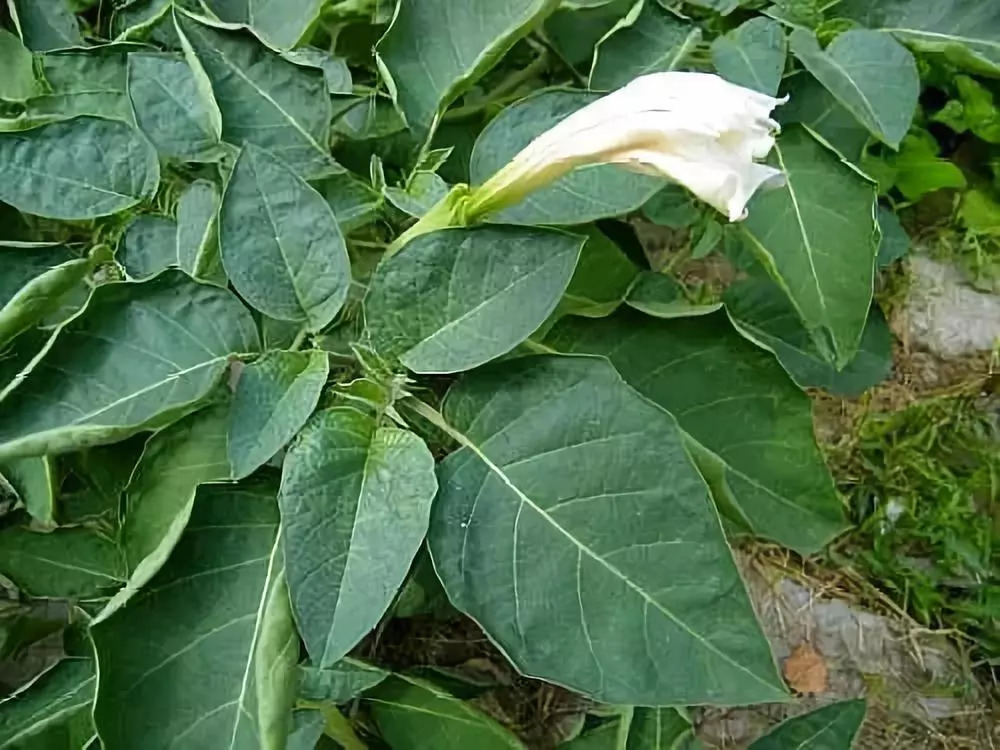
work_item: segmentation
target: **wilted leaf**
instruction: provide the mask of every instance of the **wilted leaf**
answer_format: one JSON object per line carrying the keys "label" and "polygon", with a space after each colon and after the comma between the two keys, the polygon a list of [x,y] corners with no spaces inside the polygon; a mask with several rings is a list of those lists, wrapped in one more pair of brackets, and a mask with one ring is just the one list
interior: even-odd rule
{"label": "wilted leaf", "polygon": [[407,367],[417,373],[450,373],[471,369],[508,352],[527,338],[553,312],[570,280],[585,238],[543,228],[486,227],[438,231],[417,237],[400,252],[379,264],[364,304],[366,326],[376,348],[382,356],[397,357]]}
{"label": "wilted leaf", "polygon": [[790,687],[798,693],[809,694],[818,694],[826,692],[828,685],[828,668],[825,660],[809,643],[803,643],[794,649],[783,665],[783,674]]}
{"label": "wilted leaf", "polygon": [[223,140],[236,146],[250,143],[270,151],[304,176],[314,178],[339,170],[328,153],[331,107],[322,72],[287,61],[245,32],[218,26],[182,11],[175,11],[176,27],[190,46],[186,52],[197,79],[201,68],[211,86],[211,91],[204,91],[198,83],[204,107],[216,109],[215,115],[221,116],[221,133]]}
{"label": "wilted leaf", "polygon": [[77,658],[65,658],[46,671],[30,684],[0,703],[0,748],[7,750],[82,747],[93,734],[90,712],[96,683],[95,666],[93,659]]}
{"label": "wilted leaf", "polygon": [[506,0],[502,3],[491,0],[403,0],[398,7],[388,31],[377,46],[379,64],[390,76],[390,89],[410,128],[424,135],[433,131],[443,111],[495,64],[515,43],[559,4],[559,0]]}
{"label": "wilted leaf", "polygon": [[876,190],[873,184],[818,143],[802,128],[791,128],[784,133],[768,162],[786,172],[787,186],[756,194],[749,206],[749,215],[743,226],[753,250],[785,290],[824,357],[840,367],[851,361],[858,347],[872,297],[875,259],[879,238],[875,215]]}
{"label": "wilted leaf", "polygon": [[809,555],[819,550],[846,526],[841,505],[814,439],[809,399],[792,384],[773,357],[739,337],[721,314],[665,322],[626,311],[598,321],[563,320],[544,342],[555,350],[607,356],[628,384],[673,415],[694,445],[694,453],[715,495],[721,511],[740,526]]}
{"label": "wilted leaf", "polygon": [[330,324],[346,300],[351,278],[349,257],[336,218],[327,202],[287,165],[263,149],[247,144],[241,152],[226,188],[221,207],[219,229],[222,258],[226,272],[237,291],[260,311],[274,318],[299,322],[315,333]]}
{"label": "wilted leaf", "polygon": [[849,110],[878,138],[896,149],[909,128],[916,110],[920,89],[920,82],[916,62],[911,53],[887,34],[860,29],[849,30],[838,36],[825,50],[821,49],[815,35],[803,29],[795,29],[790,36],[791,50],[813,76],[819,80],[835,98]]}
{"label": "wilted leaf", "polygon": [[[580,224],[629,212],[641,206],[665,184],[662,179],[635,173],[614,165],[602,165],[572,172],[548,186],[528,195],[518,204],[489,218],[498,222],[521,224]],[[487,126],[477,140],[472,154],[470,171],[473,183],[482,183],[507,164],[517,153],[534,139],[576,111],[596,100],[598,95],[579,91],[554,89],[536,93],[507,108]]]}
{"label": "wilted leaf", "polygon": [[701,39],[701,29],[688,21],[683,20],[652,0],[640,3],[599,42],[595,50],[588,86],[591,90],[608,91],[619,88],[639,76],[651,73],[677,70]]}
{"label": "wilted leaf", "polygon": [[776,21],[765,17],[756,17],[744,23],[732,31],[715,39],[711,46],[712,60],[717,72],[723,77],[732,82],[772,96],[777,95],[787,56],[787,44],[784,31]]}
{"label": "wilted leaf", "polygon": [[376,625],[396,595],[426,534],[431,504],[437,488],[433,456],[418,436],[404,430],[379,426],[376,419],[346,406],[318,412],[302,431],[285,458],[280,497],[288,583],[296,620],[312,662],[320,667],[332,667]]}
{"label": "wilted leaf", "polygon": [[230,354],[254,352],[259,346],[256,329],[248,312],[229,291],[197,283],[177,271],[168,271],[146,282],[106,284],[96,289],[85,312],[62,326],[46,356],[34,366],[28,377],[4,397],[0,417],[0,458],[61,452],[123,439],[144,429],[155,429],[176,420],[208,395],[227,368]]}
{"label": "wilted leaf", "polygon": [[394,750],[424,750],[429,747],[439,750],[524,750],[524,744],[493,720],[473,707],[426,681],[403,675],[393,675],[365,696],[380,731]]}
{"label": "wilted leaf", "polygon": [[865,718],[866,704],[864,700],[850,700],[832,704],[790,719],[780,724],[769,733],[752,744],[749,750],[785,750],[798,747],[816,750],[850,750]]}
{"label": "wilted leaf", "polygon": [[463,447],[439,464],[439,490],[428,539],[435,567],[453,604],[476,620],[522,673],[556,682],[610,704],[735,703],[780,700],[783,694],[765,638],[761,634],[704,483],[690,461],[675,420],[627,386],[604,358],[548,356],[516,359],[467,375],[450,390],[443,415]]}
{"label": "wilted leaf", "polygon": [[[261,747],[283,747],[290,729],[298,644],[288,603],[277,536],[278,522],[274,487],[260,482],[243,486],[210,486],[200,490],[187,528],[166,566],[125,607],[91,628],[100,673],[93,717],[105,748],[109,750],[144,748],[190,747],[256,750]],[[155,706],[155,710],[121,710],[125,704]]]}
{"label": "wilted leaf", "polygon": [[0,199],[27,213],[59,219],[89,219],[122,211],[153,195],[159,183],[159,169],[155,150],[139,131],[122,122],[88,117],[82,117],[20,132],[0,132]]}
{"label": "wilted leaf", "polygon": [[306,422],[316,407],[329,373],[328,354],[319,351],[307,352],[268,351],[256,362],[244,368],[236,390],[229,429],[228,454],[235,478],[240,479],[249,475],[269,460],[290,441]]}

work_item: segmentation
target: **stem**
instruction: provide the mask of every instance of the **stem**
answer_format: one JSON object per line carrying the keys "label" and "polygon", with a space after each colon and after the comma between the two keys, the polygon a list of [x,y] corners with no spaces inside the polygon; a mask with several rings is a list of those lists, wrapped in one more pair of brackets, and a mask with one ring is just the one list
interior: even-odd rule
{"label": "stem", "polygon": [[346,750],[367,750],[367,745],[358,738],[347,718],[335,707],[324,705],[318,706],[325,719],[324,733],[336,741]]}
{"label": "stem", "polygon": [[500,82],[482,101],[453,110],[445,114],[444,120],[462,119],[477,114],[493,104],[504,103],[518,99],[513,93],[519,86],[545,70],[549,62],[547,51],[543,50],[529,65],[520,70],[514,71]]}
{"label": "stem", "polygon": [[303,326],[298,332],[292,342],[289,350],[294,352],[299,350],[304,342],[306,337],[308,334],[308,330],[306,326]]}

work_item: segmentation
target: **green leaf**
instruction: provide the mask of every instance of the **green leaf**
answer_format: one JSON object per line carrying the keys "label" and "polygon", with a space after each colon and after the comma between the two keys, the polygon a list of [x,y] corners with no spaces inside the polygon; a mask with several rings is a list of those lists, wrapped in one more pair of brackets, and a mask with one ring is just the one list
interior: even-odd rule
{"label": "green leaf", "polygon": [[107,750],[179,747],[230,749],[283,748],[290,729],[298,643],[288,605],[277,536],[278,524],[273,485],[208,486],[199,493],[187,528],[171,558],[154,579],[123,609],[91,628],[100,673],[93,717],[104,746]]}
{"label": "green leaf", "polygon": [[270,317],[303,323],[311,332],[318,332],[330,324],[346,300],[351,278],[350,265],[345,243],[335,216],[326,201],[287,165],[266,151],[247,143],[240,154],[223,196],[219,226],[221,253],[224,267],[236,290],[252,305]]}
{"label": "green leaf", "polygon": [[383,197],[367,184],[346,173],[333,175],[317,183],[313,183],[313,187],[323,196],[333,211],[343,234],[347,234],[370,223],[375,220],[383,203]]}
{"label": "green leaf", "polygon": [[893,175],[895,185],[908,200],[915,201],[927,194],[938,190],[950,188],[959,189],[966,187],[967,182],[961,168],[951,160],[938,157],[939,146],[932,135],[925,131],[909,133],[903,140],[899,153],[889,160]]}
{"label": "green leaf", "polygon": [[590,317],[602,317],[609,314],[623,302],[640,271],[616,243],[594,226],[578,228],[587,234],[587,240],[583,247],[573,275],[556,311],[559,316],[569,314]]}
{"label": "green leaf", "polygon": [[472,706],[456,698],[429,682],[404,675],[393,675],[365,696],[381,734],[394,750],[425,750],[430,747],[439,750],[524,750],[524,745],[499,724]]}
{"label": "green leaf", "polygon": [[854,19],[869,27],[889,32],[901,41],[920,51],[943,53],[950,62],[966,69],[995,77],[1000,75],[1000,6],[979,0],[872,0],[846,0],[836,6],[837,15]]}
{"label": "green leaf", "polygon": [[55,464],[52,458],[44,456],[37,456],[0,462],[0,477],[6,480],[15,491],[29,514],[39,523],[45,526],[54,526],[56,518],[56,499],[59,488],[59,479]]}
{"label": "green leaf", "polygon": [[39,52],[75,46],[83,46],[84,42],[76,19],[70,9],[67,0],[6,0],[9,8],[26,46],[33,51]]}
{"label": "green leaf", "polygon": [[224,141],[237,146],[247,143],[269,150],[298,172],[310,179],[340,170],[329,155],[331,105],[323,74],[320,70],[295,65],[261,44],[246,32],[218,26],[182,11],[175,11],[176,27],[191,49],[186,54],[189,64],[198,63],[210,83],[214,101],[206,101],[206,93],[202,91],[204,107],[216,107],[221,119],[221,134]]}
{"label": "green leaf", "polygon": [[249,475],[269,460],[290,441],[306,422],[316,407],[329,374],[328,355],[324,352],[301,352],[269,351],[256,362],[244,368],[237,386],[229,429],[228,452],[234,478],[241,479]]}
{"label": "green leaf", "polygon": [[691,226],[697,222],[701,214],[695,199],[691,194],[679,185],[671,183],[665,186],[650,198],[642,207],[643,214],[653,223],[673,229],[683,229]]}
{"label": "green leaf", "polygon": [[[984,190],[971,190],[963,194],[958,215],[964,226],[973,231],[987,234],[1000,235],[1000,204]],[[909,245],[909,238],[905,234],[907,250]]]}
{"label": "green leaf", "polygon": [[134,52],[128,55],[127,76],[128,93],[138,126],[156,147],[162,158],[188,162],[216,161],[224,152],[203,101],[199,94],[195,77],[189,65],[182,58],[172,55]]}
{"label": "green leaf", "polygon": [[345,58],[336,56],[326,51],[312,47],[305,47],[285,52],[284,58],[300,65],[317,68],[323,71],[329,93],[351,95],[353,90],[353,77],[347,62]]}
{"label": "green leaf", "polygon": [[172,218],[147,213],[135,217],[128,225],[121,239],[117,258],[124,268],[129,278],[139,280],[147,279],[158,274],[168,268],[177,266],[177,224]]}
{"label": "green leaf", "polygon": [[59,219],[78,220],[94,218],[120,212],[154,195],[159,181],[159,169],[155,150],[139,131],[121,122],[87,117],[82,117],[25,131],[0,133],[0,199],[27,213]]}
{"label": "green leaf", "polygon": [[195,278],[226,287],[227,281],[220,254],[218,236],[218,216],[220,201],[219,189],[208,180],[196,180],[185,189],[178,202],[177,215],[176,254],[179,267]]}
{"label": "green leaf", "polygon": [[379,66],[384,72],[394,99],[411,129],[425,136],[434,131],[443,111],[500,60],[515,43],[558,6],[560,0],[507,0],[501,3],[490,0],[405,0],[398,4],[390,28],[379,42],[376,51]]}
{"label": "green leaf", "polygon": [[817,81],[809,75],[797,75],[788,80],[789,102],[779,109],[778,116],[783,126],[798,123],[806,125],[834,149],[841,157],[858,165],[870,137],[868,130]]}
{"label": "green leaf", "polygon": [[[532,225],[539,224],[581,224],[626,213],[639,208],[665,184],[662,179],[635,173],[614,165],[603,165],[574,171],[548,186],[528,195],[518,204],[492,217],[497,222]],[[482,183],[507,164],[517,153],[534,139],[573,113],[599,98],[597,94],[569,90],[553,89],[536,93],[507,108],[487,126],[477,140],[472,154],[470,170],[473,184]]]}
{"label": "green leaf", "polygon": [[725,295],[726,305],[734,324],[749,339],[774,353],[781,364],[798,385],[804,388],[821,388],[837,396],[855,398],[886,379],[892,371],[892,334],[878,305],[873,306],[868,317],[857,354],[844,368],[839,370],[822,358],[781,289],[768,279],[749,279],[730,286]]}
{"label": "green leaf", "polygon": [[795,29],[789,39],[791,50],[799,60],[873,135],[894,148],[898,148],[914,117],[920,92],[920,80],[914,56],[888,34],[861,29],[849,30],[838,36],[825,50],[821,49],[815,35],[803,29]]}
{"label": "green leaf", "polygon": [[633,711],[624,750],[700,750],[702,746],[695,736],[693,728],[689,720],[682,714],[682,710],[668,707],[658,708],[646,708],[636,707]]}
{"label": "green leaf", "polygon": [[0,81],[0,100],[22,102],[40,93],[40,87],[35,77],[34,70],[34,57],[17,36],[0,27],[0,70],[4,71],[3,77]]}
{"label": "green leaf", "polygon": [[220,20],[231,23],[246,25],[270,46],[281,49],[291,48],[296,45],[317,19],[324,0],[286,0],[276,3],[269,0],[205,0],[205,4]]}
{"label": "green leaf", "polygon": [[569,282],[586,238],[542,228],[484,227],[472,229],[448,229],[419,236],[407,244],[401,252],[382,262],[376,271],[364,302],[365,320],[374,345],[382,356],[398,358],[408,369],[420,373],[451,373],[471,369],[506,353],[527,338],[553,312]]}
{"label": "green leaf", "polygon": [[47,88],[47,92],[26,102],[26,114],[41,119],[65,119],[86,115],[120,120],[130,124],[134,122],[132,108],[127,95],[126,56],[131,45],[111,44],[85,51],[75,50],[48,53],[40,57]]}
{"label": "green leaf", "polygon": [[786,172],[787,186],[757,194],[750,204],[749,215],[743,226],[753,251],[790,298],[824,357],[842,367],[852,359],[859,343],[872,296],[875,259],[879,238],[875,215],[876,188],[859,173],[823,147],[802,128],[787,129],[773,151],[768,162]]}
{"label": "green leaf", "polygon": [[0,242],[0,350],[21,333],[35,325],[60,308],[66,294],[82,282],[94,267],[94,260],[77,257],[63,246],[42,244],[27,246],[11,245]]}
{"label": "green leaf", "polygon": [[777,95],[786,61],[787,45],[784,31],[776,21],[765,17],[756,17],[744,23],[732,31],[715,39],[711,46],[712,60],[716,70],[722,77],[732,82],[771,96]]}
{"label": "green leaf", "polygon": [[143,430],[160,428],[188,412],[208,395],[227,369],[230,354],[255,352],[260,346],[252,316],[229,291],[194,282],[178,271],[168,271],[144,283],[108,283],[96,289],[85,311],[62,327],[45,356],[21,383],[5,395],[0,413],[0,458],[63,452],[122,439]]}
{"label": "green leaf", "polygon": [[[19,750],[23,748],[56,748],[82,747],[93,733],[89,714],[96,684],[95,665],[93,659],[67,658],[60,661],[27,686],[0,703],[0,747],[4,750]],[[81,724],[85,730],[81,736],[79,729]],[[76,740],[75,746],[70,737]]]}
{"label": "green leaf", "polygon": [[0,350],[0,400],[19,382],[18,377],[28,369],[32,362],[53,336],[51,332],[36,328],[27,330]]}
{"label": "green leaf", "polygon": [[688,298],[682,285],[672,277],[650,271],[642,271],[632,286],[625,301],[631,307],[651,316],[666,319],[689,317],[710,314],[721,308],[720,303],[700,304],[692,303]]}
{"label": "green leaf", "polygon": [[592,7],[579,8],[569,7],[564,2],[561,8],[547,19],[544,26],[547,37],[558,54],[572,66],[581,66],[586,62],[586,70],[590,69],[597,44],[628,12],[635,5],[635,0],[604,0]]}
{"label": "green leaf", "polygon": [[292,716],[292,727],[285,750],[316,750],[317,745],[324,733],[325,725],[325,718],[321,710],[311,709],[296,709]]}
{"label": "green leaf", "polygon": [[147,582],[162,565],[174,547],[190,516],[198,485],[232,478],[227,455],[227,434],[231,411],[229,403],[223,402],[190,415],[155,434],[147,443],[125,491],[125,516],[121,538],[127,565],[132,578],[129,588],[138,588],[137,577]]}
{"label": "green leaf", "polygon": [[750,746],[750,750],[789,750],[789,748],[810,748],[810,750],[850,750],[865,718],[866,704],[864,700],[850,700],[831,704],[797,717],[787,720]]}
{"label": "green leaf", "polygon": [[299,697],[304,700],[337,704],[347,703],[371,688],[380,684],[391,674],[387,671],[351,658],[346,658],[325,669],[308,666],[299,667]]}
{"label": "green leaf", "polygon": [[619,88],[639,76],[651,73],[677,70],[701,40],[701,29],[693,24],[668,11],[653,0],[639,0],[635,8],[597,44],[587,86],[592,90],[607,91]]}
{"label": "green leaf", "polygon": [[624,750],[624,744],[626,740],[625,731],[622,726],[622,720],[615,720],[606,722],[596,727],[586,731],[571,741],[560,746],[560,750]]}
{"label": "green leaf", "polygon": [[712,488],[721,512],[742,527],[805,554],[815,553],[845,528],[842,507],[813,435],[811,404],[808,398],[792,384],[770,353],[759,350],[736,333],[722,314],[664,322],[625,311],[598,321],[563,320],[544,342],[557,351],[607,356],[628,384],[675,416]]}
{"label": "green leaf", "polygon": [[450,188],[439,175],[433,172],[422,171],[412,175],[408,185],[402,188],[388,187],[384,190],[385,195],[391,204],[408,215],[418,218],[424,215],[449,193]]}
{"label": "green leaf", "polygon": [[406,430],[378,426],[376,419],[350,407],[337,407],[318,413],[305,427],[285,458],[279,501],[283,525],[283,542],[287,552],[286,569],[293,610],[310,658],[319,667],[332,667],[377,625],[397,593],[426,534],[432,502],[437,489],[433,456],[421,439]]}
{"label": "green leaf", "polygon": [[39,533],[20,526],[9,526],[0,531],[0,573],[11,581],[27,596],[41,598],[91,598],[111,593],[124,582],[124,567],[119,549],[113,541],[91,529],[82,527],[58,529],[48,533]]}
{"label": "green leaf", "polygon": [[463,447],[439,464],[439,489],[428,538],[435,567],[453,604],[477,621],[522,673],[564,685],[607,704],[746,703],[783,699],[784,694],[766,641],[759,628],[705,485],[690,461],[675,419],[628,387],[603,358],[546,356],[516,359],[467,375],[450,390],[443,407],[450,433]]}

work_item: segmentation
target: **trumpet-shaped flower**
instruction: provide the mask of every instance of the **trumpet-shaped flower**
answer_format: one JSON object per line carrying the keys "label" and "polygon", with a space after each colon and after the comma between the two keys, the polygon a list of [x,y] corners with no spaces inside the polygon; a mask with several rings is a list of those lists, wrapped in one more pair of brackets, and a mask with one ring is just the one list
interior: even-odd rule
{"label": "trumpet-shaped flower", "polygon": [[774,145],[778,125],[771,117],[772,109],[788,99],[777,99],[728,82],[713,74],[689,72],[667,72],[645,75],[572,114],[526,146],[508,165],[471,193],[465,208],[466,217],[475,217],[501,210],[580,166],[608,163],[674,180],[734,221],[745,217],[747,203],[758,188],[783,185],[782,171],[754,161],[765,158]]}

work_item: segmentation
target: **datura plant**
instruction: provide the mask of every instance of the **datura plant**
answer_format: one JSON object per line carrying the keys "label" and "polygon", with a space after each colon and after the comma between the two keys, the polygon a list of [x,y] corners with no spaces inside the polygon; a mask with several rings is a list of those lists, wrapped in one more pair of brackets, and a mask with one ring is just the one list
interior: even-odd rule
{"label": "datura plant", "polygon": [[[1000,13],[988,2],[905,0],[771,5],[753,0],[343,0],[119,0],[8,0],[0,21],[0,565],[6,598],[0,612],[0,659],[14,659],[45,637],[60,658],[0,703],[0,747],[93,749],[518,748],[542,746],[485,710],[484,687],[438,671],[402,638],[407,622],[472,621],[511,670],[579,693],[580,717],[555,740],[607,748],[696,747],[697,707],[791,701],[756,616],[732,548],[756,538],[811,556],[848,528],[844,510],[814,438],[808,387],[857,396],[888,375],[890,335],[872,293],[877,267],[906,253],[907,236],[863,166],[870,157],[891,159],[918,117],[918,53],[971,76],[1000,75]],[[820,735],[828,748],[849,748],[866,712],[863,701],[836,703],[777,727],[758,748],[784,748]],[[721,278],[674,273],[711,255]],[[636,239],[654,224],[668,240],[666,251]]]}

